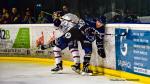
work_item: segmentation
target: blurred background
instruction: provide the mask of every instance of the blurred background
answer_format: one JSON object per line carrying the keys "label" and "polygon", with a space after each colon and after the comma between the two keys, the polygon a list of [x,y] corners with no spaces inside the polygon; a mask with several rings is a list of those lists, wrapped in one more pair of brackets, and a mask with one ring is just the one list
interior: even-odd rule
{"label": "blurred background", "polygon": [[[70,12],[74,13],[83,18],[88,17],[98,17],[102,15],[104,15],[107,17],[107,21],[110,22],[128,22],[124,20],[124,19],[128,17],[128,18],[128,19],[133,18],[137,18],[143,20],[144,17],[146,16],[146,17],[150,15],[150,0],[0,0],[0,12],[2,17],[2,12],[4,7],[5,8],[7,9],[9,13],[11,12],[12,8],[17,8],[18,13],[23,17],[24,15],[25,17],[25,13],[28,9],[28,11],[31,11],[33,17],[35,17],[35,19],[38,19],[38,15],[39,15],[41,11],[49,12],[47,13],[53,14],[54,11],[59,11],[63,9],[61,8],[65,5],[68,7]],[[114,17],[117,21],[112,20],[112,17],[114,20]],[[53,21],[48,21],[51,22]],[[129,17],[127,16],[131,16]]]}

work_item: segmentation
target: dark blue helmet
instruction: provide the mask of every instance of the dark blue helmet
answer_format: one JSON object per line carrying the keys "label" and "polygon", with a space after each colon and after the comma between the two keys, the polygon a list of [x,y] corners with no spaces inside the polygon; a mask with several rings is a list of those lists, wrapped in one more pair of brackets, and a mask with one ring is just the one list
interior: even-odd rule
{"label": "dark blue helmet", "polygon": [[99,20],[100,22],[105,24],[106,22],[106,17],[104,16],[99,16],[101,17],[97,18],[98,22]]}

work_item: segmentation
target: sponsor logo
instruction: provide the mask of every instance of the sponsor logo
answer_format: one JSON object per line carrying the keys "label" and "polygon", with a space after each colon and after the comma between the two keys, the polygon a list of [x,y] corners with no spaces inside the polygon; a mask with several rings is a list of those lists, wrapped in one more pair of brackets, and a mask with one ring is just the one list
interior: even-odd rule
{"label": "sponsor logo", "polygon": [[10,39],[10,34],[9,30],[5,30],[1,28],[0,29],[0,39]]}
{"label": "sponsor logo", "polygon": [[127,43],[125,43],[126,39],[126,36],[121,36],[120,39],[121,44],[120,47],[121,52],[123,56],[126,56],[127,55],[127,51],[128,47]]}

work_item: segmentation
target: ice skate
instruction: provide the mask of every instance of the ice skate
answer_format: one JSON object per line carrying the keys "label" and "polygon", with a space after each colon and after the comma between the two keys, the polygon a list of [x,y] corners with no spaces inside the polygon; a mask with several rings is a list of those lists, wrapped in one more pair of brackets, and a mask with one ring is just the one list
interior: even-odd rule
{"label": "ice skate", "polygon": [[72,70],[79,74],[80,74],[80,63],[76,63],[76,64],[71,66]]}
{"label": "ice skate", "polygon": [[56,64],[56,67],[52,69],[51,70],[52,74],[53,73],[61,72],[63,70],[62,63],[62,62],[58,64]]}
{"label": "ice skate", "polygon": [[86,76],[92,76],[93,75],[93,71],[89,69],[89,63],[84,63],[83,65],[83,69],[81,75]]}

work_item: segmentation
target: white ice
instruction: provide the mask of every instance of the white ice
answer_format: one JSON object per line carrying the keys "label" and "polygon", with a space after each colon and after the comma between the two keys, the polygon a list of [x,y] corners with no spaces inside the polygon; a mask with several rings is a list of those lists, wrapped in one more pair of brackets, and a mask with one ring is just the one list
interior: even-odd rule
{"label": "white ice", "polygon": [[82,76],[78,74],[77,74],[71,70],[72,69],[68,67],[64,67],[64,69],[61,74],[52,74],[50,71],[50,70],[52,67],[48,65],[42,65],[34,63],[30,63],[12,62],[0,62],[0,84],[138,84],[140,83],[136,83],[129,81],[112,81],[110,77],[104,76]]}

